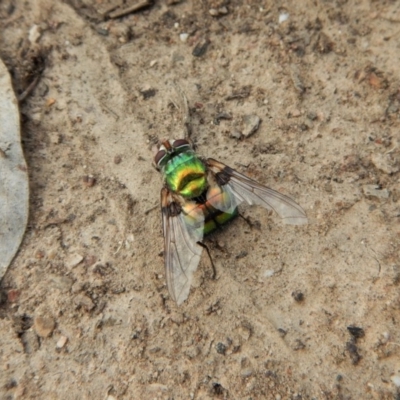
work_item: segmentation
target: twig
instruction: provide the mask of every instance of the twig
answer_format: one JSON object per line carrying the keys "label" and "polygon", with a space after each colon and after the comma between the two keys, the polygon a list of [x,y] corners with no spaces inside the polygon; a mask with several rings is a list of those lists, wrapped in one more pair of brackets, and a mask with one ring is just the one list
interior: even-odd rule
{"label": "twig", "polygon": [[118,18],[139,10],[142,8],[149,6],[153,4],[153,0],[144,0],[136,4],[121,10],[115,11],[109,14],[110,19],[111,18]]}
{"label": "twig", "polygon": [[39,80],[39,75],[37,75],[24,91],[20,94],[17,98],[20,103],[25,100],[28,95],[33,91],[37,84]]}

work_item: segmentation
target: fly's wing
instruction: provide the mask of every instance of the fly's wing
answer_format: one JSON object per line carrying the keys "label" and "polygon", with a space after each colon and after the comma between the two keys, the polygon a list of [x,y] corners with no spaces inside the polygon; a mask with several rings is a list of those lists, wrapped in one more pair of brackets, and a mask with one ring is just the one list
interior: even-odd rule
{"label": "fly's wing", "polygon": [[161,191],[161,201],[163,225],[164,243],[164,255],[167,285],[170,295],[179,305],[186,300],[189,294],[193,274],[197,268],[200,261],[202,249],[197,243],[203,239],[204,225],[204,215],[200,208],[193,202],[186,202],[181,205],[179,199],[175,196],[167,189],[163,188]]}
{"label": "fly's wing", "polygon": [[232,202],[231,198],[234,197],[238,204],[244,201],[251,205],[255,204],[263,206],[267,209],[275,211],[282,219],[285,224],[300,225],[309,223],[307,217],[303,209],[293,200],[289,197],[262,185],[220,162],[210,158],[207,161],[207,165],[211,170],[218,185],[226,192],[231,192],[234,196],[216,196],[207,198],[214,207],[224,211],[232,207]]}

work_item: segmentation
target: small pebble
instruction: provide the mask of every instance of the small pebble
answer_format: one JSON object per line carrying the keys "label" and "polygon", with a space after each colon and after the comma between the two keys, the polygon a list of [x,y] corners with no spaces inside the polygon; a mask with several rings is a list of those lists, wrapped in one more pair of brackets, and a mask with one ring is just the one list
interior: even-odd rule
{"label": "small pebble", "polygon": [[272,277],[275,273],[276,272],[272,269],[267,269],[269,270],[265,270],[263,276],[267,278]]}
{"label": "small pebble", "polygon": [[203,38],[203,39],[198,42],[194,48],[192,52],[192,55],[196,57],[200,57],[202,56],[206,53],[209,43],[210,43],[208,39]]}
{"label": "small pebble", "polygon": [[150,98],[155,96],[157,92],[157,90],[146,85],[146,87],[141,89],[140,92],[142,95],[144,100],[148,100]]}
{"label": "small pebble", "polygon": [[228,10],[226,6],[222,6],[217,9],[213,8],[209,9],[209,14],[214,17],[216,17],[228,14]]}
{"label": "small pebble", "polygon": [[400,387],[400,376],[398,375],[393,375],[391,378],[392,382],[398,387]]}
{"label": "small pebble", "polygon": [[68,255],[65,261],[65,266],[68,268],[73,268],[83,261],[83,256],[80,256],[82,255],[75,253],[77,254],[72,254]]}
{"label": "small pebble", "polygon": [[209,14],[212,16],[217,17],[219,14],[218,10],[214,8],[210,8],[212,9],[209,9]]}
{"label": "small pebble", "polygon": [[230,134],[230,137],[234,139],[238,139],[237,140],[241,139],[242,135],[242,133],[237,129],[233,129]]}
{"label": "small pebble", "polygon": [[363,191],[365,195],[365,196],[369,196],[374,197],[381,199],[388,199],[390,195],[390,194],[389,190],[385,189],[381,189],[379,185],[371,184],[369,185],[364,185],[363,187]]}
{"label": "small pebble", "polygon": [[90,311],[94,308],[94,304],[90,297],[87,296],[82,294],[78,294],[74,299],[74,303],[78,306],[80,306],[82,307],[88,311]]}
{"label": "small pebble", "polygon": [[186,42],[189,36],[189,34],[187,33],[181,33],[179,36],[181,41],[184,43]]}
{"label": "small pebble", "polygon": [[66,344],[68,340],[69,339],[65,336],[61,336],[58,340],[56,344],[56,349],[62,349]]}
{"label": "small pebble", "polygon": [[382,84],[381,80],[376,74],[372,72],[369,76],[368,79],[369,84],[376,89],[380,89]]}
{"label": "small pebble", "polygon": [[218,344],[217,342],[216,349],[217,353],[224,355],[225,355],[227,349],[226,345],[220,342]]}
{"label": "small pebble", "polygon": [[14,303],[18,300],[20,293],[21,292],[15,289],[11,289],[10,291],[9,289],[7,296],[8,302],[13,303]]}
{"label": "small pebble", "polygon": [[121,156],[117,155],[114,157],[114,163],[118,165],[119,164],[120,164],[122,160]]}
{"label": "small pebble", "polygon": [[35,331],[38,336],[44,338],[49,337],[52,333],[55,327],[55,320],[51,317],[47,317],[37,316],[39,317],[35,317],[34,322],[34,326],[33,326]]}
{"label": "small pebble", "polygon": [[261,121],[261,120],[257,115],[251,114],[253,115],[247,115],[243,117],[243,124],[244,128],[243,129],[243,136],[247,138],[254,134],[258,129],[260,125]]}
{"label": "small pebble", "polygon": [[279,23],[280,24],[286,21],[289,17],[289,13],[285,12],[284,12],[280,14],[279,17],[278,21]]}
{"label": "small pebble", "polygon": [[40,29],[38,25],[34,24],[30,29],[28,35],[28,39],[31,44],[33,44],[37,42],[41,35]]}
{"label": "small pebble", "polygon": [[96,181],[96,179],[91,175],[87,175],[82,178],[82,179],[84,186],[89,187],[93,187],[95,185]]}
{"label": "small pebble", "polygon": [[356,339],[357,339],[361,338],[365,336],[365,333],[363,329],[359,327],[357,327],[353,325],[349,326],[348,325],[347,329],[352,336]]}
{"label": "small pebble", "polygon": [[241,371],[241,375],[243,378],[247,378],[251,376],[252,374],[253,376],[253,370],[249,368],[247,369],[245,369]]}
{"label": "small pebble", "polygon": [[281,338],[284,338],[286,336],[287,332],[287,331],[281,328],[278,328],[278,332]]}
{"label": "small pebble", "polygon": [[304,299],[304,295],[301,291],[297,290],[293,292],[292,291],[292,296],[295,301],[298,302],[302,302]]}
{"label": "small pebble", "polygon": [[386,154],[376,153],[371,155],[371,160],[375,167],[383,172],[387,174],[391,174],[396,173],[400,170],[400,163],[399,161],[392,158],[391,154]]}
{"label": "small pebble", "polygon": [[56,100],[53,98],[48,98],[46,101],[46,106],[49,107],[50,107],[55,104]]}
{"label": "small pebble", "polygon": [[387,343],[390,339],[390,333],[386,331],[387,332],[383,332],[382,337],[383,335],[382,343]]}

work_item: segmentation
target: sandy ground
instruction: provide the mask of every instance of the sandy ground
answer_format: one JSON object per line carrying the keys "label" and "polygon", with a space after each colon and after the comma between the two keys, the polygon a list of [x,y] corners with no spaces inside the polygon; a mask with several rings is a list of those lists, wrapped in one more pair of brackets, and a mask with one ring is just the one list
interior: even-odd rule
{"label": "sandy ground", "polygon": [[[301,1],[156,1],[153,6],[113,19],[117,1],[86,0],[54,1],[4,1],[0,3],[0,55],[9,69],[18,96],[37,78],[37,85],[21,103],[23,145],[30,175],[30,218],[21,249],[1,283],[0,330],[0,397],[4,399],[169,399],[399,399],[400,371],[399,149],[400,103],[400,3],[396,1]],[[182,111],[172,105],[177,100],[169,82],[177,81],[188,97],[192,112],[193,138],[201,155],[216,158],[269,186],[292,196],[308,213],[310,224],[303,227],[284,226],[277,217],[260,208],[242,207],[241,212],[253,222],[253,229],[241,218],[207,240],[218,274],[213,281],[209,259],[204,254],[188,299],[180,308],[170,299],[165,282],[159,194],[163,179],[152,166],[152,145],[160,139],[182,137]],[[263,121],[254,135],[244,137],[247,116],[256,115]],[[233,119],[215,120],[218,113],[229,113]]]}

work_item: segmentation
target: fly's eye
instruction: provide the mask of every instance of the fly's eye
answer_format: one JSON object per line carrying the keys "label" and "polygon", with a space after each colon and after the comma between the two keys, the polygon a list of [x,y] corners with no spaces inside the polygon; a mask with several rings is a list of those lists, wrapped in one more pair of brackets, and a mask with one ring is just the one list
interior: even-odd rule
{"label": "fly's eye", "polygon": [[177,139],[179,140],[175,140],[172,144],[172,146],[176,149],[183,147],[187,147],[186,146],[190,147],[190,146],[189,142],[185,139]]}
{"label": "fly's eye", "polygon": [[158,168],[161,164],[167,154],[166,150],[163,149],[158,151],[154,158],[154,161],[157,167]]}

